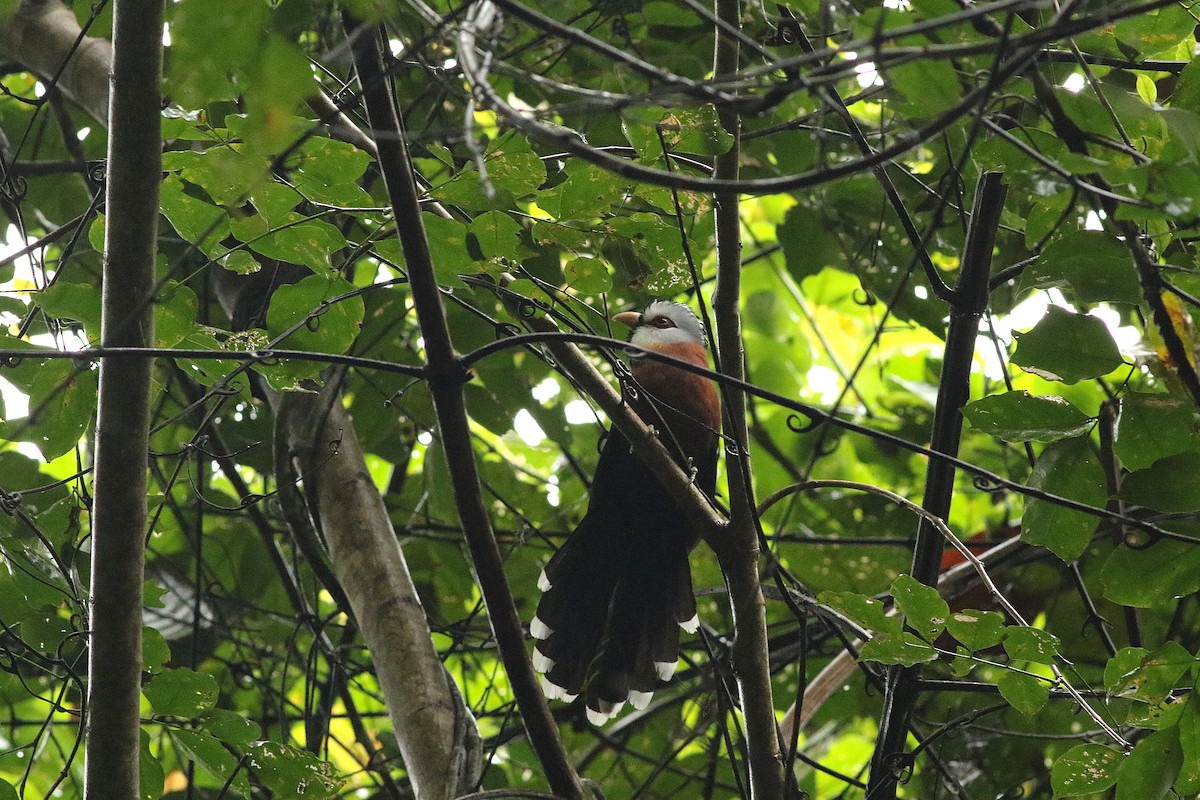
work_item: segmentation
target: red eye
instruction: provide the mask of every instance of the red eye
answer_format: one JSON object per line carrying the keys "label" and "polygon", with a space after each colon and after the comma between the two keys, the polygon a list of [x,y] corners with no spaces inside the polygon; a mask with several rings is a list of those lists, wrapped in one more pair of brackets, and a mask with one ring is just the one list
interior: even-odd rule
{"label": "red eye", "polygon": [[675,326],[672,320],[664,316],[660,316],[652,320],[650,324],[657,328],[662,329],[671,328]]}

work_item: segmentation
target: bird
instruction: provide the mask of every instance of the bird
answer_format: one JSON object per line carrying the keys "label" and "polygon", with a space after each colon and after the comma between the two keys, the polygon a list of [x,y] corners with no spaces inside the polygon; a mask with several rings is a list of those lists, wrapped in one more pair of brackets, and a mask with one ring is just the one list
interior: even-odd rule
{"label": "bird", "polygon": [[[584,517],[543,569],[537,585],[543,591],[529,630],[536,643],[532,658],[547,697],[570,702],[583,694],[588,721],[599,726],[618,714],[627,700],[636,709],[645,709],[660,682],[669,681],[677,666],[680,632],[695,633],[699,626],[688,558],[699,538],[669,493],[614,425],[602,445]],[[654,360],[631,349],[629,379],[623,387],[624,400],[651,426],[677,463],[711,501],[715,492],[721,405],[714,384],[706,378]],[[662,300],[652,302],[642,313],[628,311],[614,315],[614,321],[631,327],[630,343],[642,350],[664,354],[701,367],[709,367],[703,324],[686,304]]]}

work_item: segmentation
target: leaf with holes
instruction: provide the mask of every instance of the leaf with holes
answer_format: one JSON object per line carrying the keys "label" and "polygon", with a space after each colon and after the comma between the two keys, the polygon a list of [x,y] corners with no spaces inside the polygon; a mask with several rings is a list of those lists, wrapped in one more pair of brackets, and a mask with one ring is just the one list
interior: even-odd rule
{"label": "leaf with holes", "polygon": [[1197,658],[1177,642],[1168,641],[1152,653],[1140,648],[1124,648],[1110,659],[1104,674],[1106,691],[1116,695],[1128,697],[1148,703],[1159,703],[1174,691],[1185,687],[1179,681],[1197,662]]}
{"label": "leaf with holes", "polygon": [[1005,633],[1004,616],[998,612],[965,609],[952,613],[947,621],[947,629],[952,636],[973,652],[995,646],[1003,639]]}
{"label": "leaf with holes", "polygon": [[1013,660],[1028,661],[1041,664],[1052,664],[1059,651],[1059,638],[1048,632],[1037,628],[1009,626],[1003,641],[1004,649]]}
{"label": "leaf with holes", "polygon": [[1051,782],[1056,797],[1072,797],[1103,792],[1115,784],[1117,779],[1117,768],[1124,757],[1121,751],[1100,744],[1079,744],[1055,760],[1051,770]]}
{"label": "leaf with holes", "polygon": [[891,592],[898,608],[904,615],[907,624],[930,643],[945,630],[950,611],[947,602],[938,594],[936,589],[921,583],[908,575],[901,575],[892,583]]}
{"label": "leaf with holes", "polygon": [[885,606],[879,601],[861,594],[849,592],[836,592],[826,591],[819,594],[818,599],[821,603],[834,609],[867,631],[885,633],[900,633],[903,627],[899,617],[887,615]]}

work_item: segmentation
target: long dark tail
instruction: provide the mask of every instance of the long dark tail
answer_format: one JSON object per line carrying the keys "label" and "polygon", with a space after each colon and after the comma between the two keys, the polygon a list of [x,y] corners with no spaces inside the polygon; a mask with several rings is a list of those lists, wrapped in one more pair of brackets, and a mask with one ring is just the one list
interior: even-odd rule
{"label": "long dark tail", "polygon": [[660,682],[671,679],[678,661],[679,627],[693,633],[698,625],[687,556],[689,549],[680,537],[665,536],[663,531],[638,531],[636,537],[587,516],[543,571],[539,586],[544,592],[529,630],[538,641],[534,654],[534,665],[543,675],[547,697],[571,700],[583,694],[589,719],[599,725],[615,715],[626,700],[637,708],[644,708]]}

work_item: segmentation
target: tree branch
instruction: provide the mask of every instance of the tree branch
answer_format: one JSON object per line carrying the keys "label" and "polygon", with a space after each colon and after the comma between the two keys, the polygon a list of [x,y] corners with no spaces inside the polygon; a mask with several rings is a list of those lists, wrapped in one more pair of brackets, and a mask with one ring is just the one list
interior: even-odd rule
{"label": "tree branch", "polygon": [[427,618],[381,497],[366,468],[364,456],[339,391],[328,389],[320,394],[291,393],[273,398],[276,414],[326,540],[334,570],[353,608],[355,619],[370,650],[404,762],[417,798],[450,799],[475,788],[481,768],[482,743],[476,725],[430,640]]}
{"label": "tree branch", "polygon": [[[958,453],[962,427],[962,408],[969,398],[971,368],[980,319],[987,306],[992,250],[1006,192],[1001,173],[984,173],[978,183],[958,282],[955,286],[931,440],[931,449],[953,456]],[[912,709],[917,697],[921,667],[892,667],[889,671],[883,711],[871,768],[868,795],[886,800],[895,796],[897,776],[893,768],[894,761],[903,751]],[[922,517],[918,530],[911,572],[915,580],[936,587],[944,539],[928,518]],[[953,496],[955,469],[949,462],[940,459],[929,462],[922,508],[936,519],[947,519]]]}
{"label": "tree branch", "polygon": [[[100,364],[92,517],[90,618],[85,796],[99,798],[135,798],[139,796],[140,702],[142,662],[142,605],[143,597],[152,358],[109,359]],[[163,0],[117,0],[114,4],[114,34],[111,107],[106,116],[112,123],[108,142],[107,211],[103,261],[101,342],[104,347],[145,347],[154,345],[153,304],[161,155],[159,91]]]}
{"label": "tree branch", "polygon": [[[723,404],[725,434],[733,443],[726,450],[726,468],[731,511],[730,525],[714,546],[728,587],[735,628],[732,657],[745,723],[752,800],[782,800],[784,789],[782,759],[773,703],[765,605],[759,575],[759,533],[754,501],[744,394],[724,389]],[[741,227],[739,195],[726,189],[714,195],[717,267],[714,305],[717,333],[717,370],[738,379],[745,379],[740,311],[741,289]],[[735,110],[724,108],[717,110],[723,127],[734,139],[729,150],[714,159],[714,180],[735,184],[739,177],[741,119]],[[735,76],[739,67],[740,45],[735,37],[715,31],[714,76]],[[716,0],[716,17],[737,31],[741,26],[741,0]]]}
{"label": "tree branch", "polygon": [[[58,0],[23,0],[8,19],[0,19],[0,50],[54,85],[105,127],[109,127],[108,72],[113,59],[113,47],[107,40],[84,35],[73,11]],[[158,98],[159,90],[156,86],[152,96]]]}
{"label": "tree branch", "polygon": [[571,799],[584,797],[583,786],[570,764],[526,651],[523,629],[515,609],[487,512],[482,500],[463,391],[469,376],[453,346],[421,218],[418,194],[401,123],[388,85],[377,28],[361,24],[347,16],[345,21],[368,119],[376,137],[380,164],[406,262],[413,301],[425,343],[427,379],[431,392],[443,447],[448,462],[457,509],[498,648],[532,744],[553,791]]}

